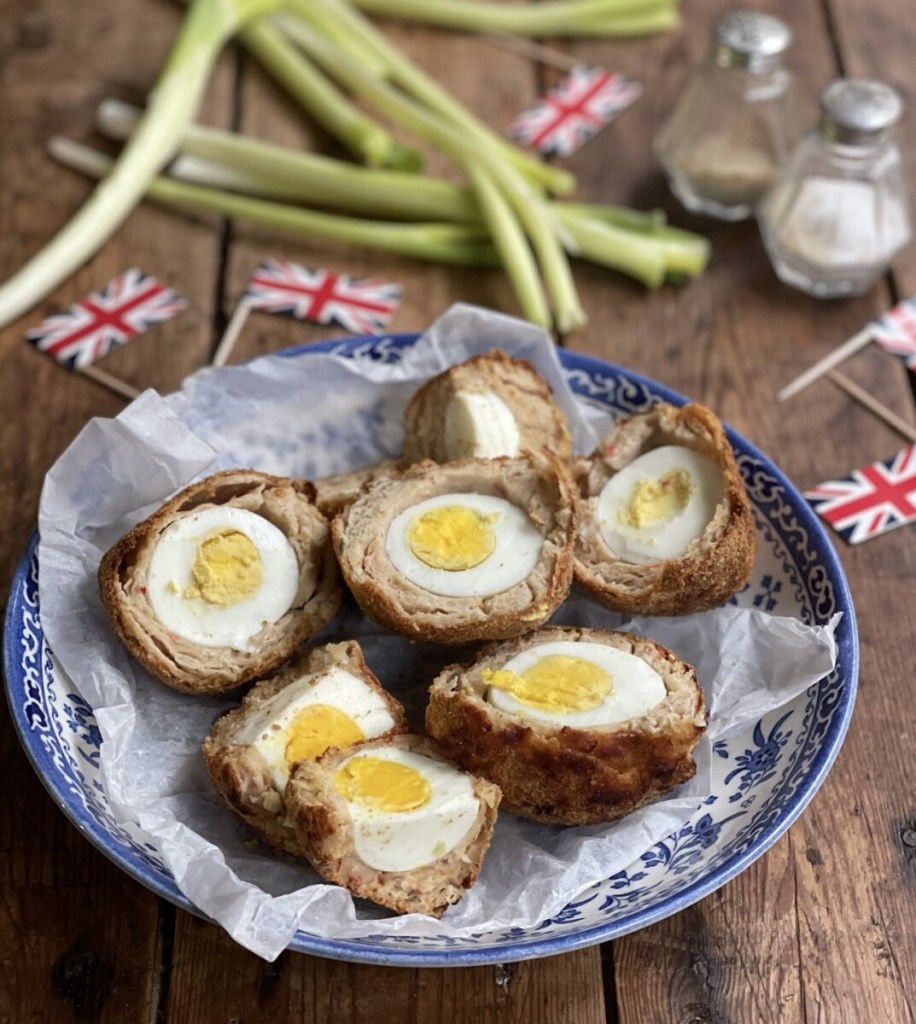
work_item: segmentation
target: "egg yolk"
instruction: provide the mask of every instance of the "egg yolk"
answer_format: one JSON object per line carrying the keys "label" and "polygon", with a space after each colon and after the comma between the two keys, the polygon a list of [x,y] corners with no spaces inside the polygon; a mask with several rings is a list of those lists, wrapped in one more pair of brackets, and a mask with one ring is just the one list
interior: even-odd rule
{"label": "egg yolk", "polygon": [[638,529],[654,524],[671,521],[684,511],[694,489],[688,472],[682,468],[676,468],[656,478],[647,478],[639,481],[634,487],[627,506],[621,511],[619,516],[621,524]]}
{"label": "egg yolk", "polygon": [[199,597],[209,603],[222,606],[234,605],[255,593],[262,586],[263,576],[260,554],[254,543],[243,533],[234,529],[213,530],[202,540],[197,549],[192,569],[193,586],[186,587],[184,597]]}
{"label": "egg yolk", "polygon": [[613,680],[610,674],[594,662],[566,655],[548,655],[521,674],[505,670],[484,670],[482,674],[485,683],[494,688],[507,691],[519,702],[542,711],[561,713],[589,710],[598,707],[613,690]]}
{"label": "egg yolk", "polygon": [[364,733],[351,717],[334,706],[322,704],[310,704],[299,710],[292,719],[287,731],[288,738],[284,751],[286,764],[291,767],[295,762],[302,760],[315,760],[331,747],[345,747],[365,739]]}
{"label": "egg yolk", "polygon": [[454,505],[435,508],[415,518],[408,527],[406,538],[408,546],[413,554],[428,566],[448,571],[460,571],[472,568],[481,563],[492,554],[496,546],[496,539],[492,524],[497,514],[486,515],[466,506]]}
{"label": "egg yolk", "polygon": [[357,804],[369,810],[401,813],[415,810],[427,804],[432,797],[432,790],[428,781],[418,770],[397,761],[366,755],[351,758],[334,776],[336,788],[348,802]]}

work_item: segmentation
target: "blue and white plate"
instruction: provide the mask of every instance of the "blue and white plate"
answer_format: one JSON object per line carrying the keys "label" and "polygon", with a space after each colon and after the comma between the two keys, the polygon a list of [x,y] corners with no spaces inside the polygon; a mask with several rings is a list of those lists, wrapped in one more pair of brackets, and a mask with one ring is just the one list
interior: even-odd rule
{"label": "blue and white plate", "polygon": [[[834,672],[792,703],[715,745],[713,793],[682,828],[633,858],[631,865],[581,893],[556,915],[532,928],[484,932],[468,938],[410,935],[410,931],[333,941],[299,931],[290,945],[293,950],[345,960],[395,965],[460,965],[503,962],[552,955],[618,937],[669,916],[717,889],[766,851],[799,815],[824,779],[842,743],[854,703],[858,664],[855,618],[845,578],[827,535],[800,494],[770,461],[740,436],[729,432],[756,514],[759,551],[753,581],[736,599],[740,605],[823,625],[837,612],[843,613],[836,635],[839,658]],[[6,616],[4,651],[5,683],[12,715],[27,754],[54,799],[86,837],[134,878],[181,908],[195,910],[176,885],[156,849],[139,830],[114,820],[98,777],[99,736],[92,711],[59,667],[42,634],[36,539],[25,551],[15,577]],[[639,411],[659,400],[681,404],[684,399],[652,381],[602,362],[565,351],[559,355],[572,389],[586,401],[597,402],[616,414]],[[329,342],[307,347],[308,352],[331,351],[356,359],[395,361],[414,335]]]}

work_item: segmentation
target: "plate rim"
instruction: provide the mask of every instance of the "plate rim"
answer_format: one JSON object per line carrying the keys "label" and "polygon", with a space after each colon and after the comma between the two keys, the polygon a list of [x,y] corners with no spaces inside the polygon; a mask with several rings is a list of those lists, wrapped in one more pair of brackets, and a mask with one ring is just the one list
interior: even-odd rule
{"label": "plate rim", "polygon": [[[844,613],[836,632],[838,663],[843,663],[843,694],[832,717],[829,741],[819,749],[806,775],[794,793],[791,805],[770,824],[753,844],[681,890],[650,906],[583,930],[512,945],[418,949],[365,945],[349,939],[328,939],[301,931],[294,933],[287,950],[349,962],[394,966],[466,966],[514,962],[557,955],[621,937],[674,915],[716,891],[766,853],[800,816],[824,781],[843,744],[853,712],[858,686],[859,664],[858,629],[848,581],[828,533],[797,488],[771,459],[723,420],[728,440],[764,466],[782,487],[836,589],[836,606]],[[26,581],[33,559],[37,560],[38,532],[35,528],[14,572],[4,623],[2,672],[5,692],[16,734],[36,775],[65,817],[102,853],[128,875],[164,900],[205,920],[211,920],[186,898],[174,882],[151,871],[94,819],[82,819],[67,799],[67,785],[49,777],[40,766],[34,735],[14,706],[11,678],[18,670],[17,622],[21,621]],[[564,371],[581,369],[593,377],[599,374],[620,376],[678,406],[691,400],[669,387],[628,368],[595,357],[557,347],[556,352]],[[422,336],[418,332],[407,332],[378,335],[348,336],[292,346],[270,355],[290,359],[306,354],[333,353],[388,342],[397,348],[409,347]]]}

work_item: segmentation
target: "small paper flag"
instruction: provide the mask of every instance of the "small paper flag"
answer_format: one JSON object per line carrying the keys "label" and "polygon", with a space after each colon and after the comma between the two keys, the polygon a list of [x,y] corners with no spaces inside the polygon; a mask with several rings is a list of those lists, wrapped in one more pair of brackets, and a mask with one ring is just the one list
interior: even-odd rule
{"label": "small paper flag", "polygon": [[910,369],[916,371],[916,295],[898,303],[880,318],[870,325],[871,336],[884,350],[902,358]]}
{"label": "small paper flag", "polygon": [[336,323],[357,334],[373,334],[383,331],[398,305],[402,295],[400,287],[370,279],[354,279],[344,274],[335,274],[323,269],[311,269],[289,262],[271,259],[260,265],[249,281],[244,301],[249,308],[277,313],[287,313],[297,318],[323,324]]}
{"label": "small paper flag", "polygon": [[848,477],[823,483],[803,494],[816,512],[841,536],[850,544],[857,544],[895,528],[916,520],[916,445],[910,445],[888,460],[877,462],[854,471]]}
{"label": "small paper flag", "polygon": [[612,73],[600,68],[582,65],[575,68],[534,107],[518,116],[509,128],[509,135],[521,143],[544,154],[567,156],[575,152],[599,130],[617,117],[642,94],[642,85],[618,73]]}
{"label": "small paper flag", "polygon": [[64,313],[55,315],[26,332],[25,338],[41,351],[74,370],[84,369],[155,324],[169,319],[188,306],[186,300],[156,279],[132,267],[114,279],[101,291],[92,293]]}

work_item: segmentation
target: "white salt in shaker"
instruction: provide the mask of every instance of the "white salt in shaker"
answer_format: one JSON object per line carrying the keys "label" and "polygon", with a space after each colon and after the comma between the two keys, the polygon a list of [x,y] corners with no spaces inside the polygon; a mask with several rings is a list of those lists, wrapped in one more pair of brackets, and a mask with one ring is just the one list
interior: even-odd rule
{"label": "white salt in shaker", "polygon": [[821,124],[802,139],[779,180],[762,200],[757,212],[763,240],[774,269],[782,280],[812,295],[825,298],[860,294],[869,288],[911,238],[908,202],[900,153],[893,139],[893,127],[903,113],[901,99],[891,87],[877,81],[838,79],[821,92]]}
{"label": "white salt in shaker", "polygon": [[750,217],[761,194],[773,183],[798,134],[795,126],[791,75],[782,62],[792,37],[789,28],[775,17],[752,11],[735,11],[719,20],[714,29],[712,51],[696,70],[670,118],[655,139],[655,149],[673,191],[687,209],[731,221]]}

